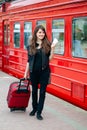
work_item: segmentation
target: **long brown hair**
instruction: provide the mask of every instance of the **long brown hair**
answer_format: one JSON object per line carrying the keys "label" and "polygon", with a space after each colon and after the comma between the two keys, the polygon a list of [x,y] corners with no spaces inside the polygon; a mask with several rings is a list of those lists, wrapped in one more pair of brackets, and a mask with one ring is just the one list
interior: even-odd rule
{"label": "long brown hair", "polygon": [[51,44],[47,37],[47,35],[45,29],[42,25],[38,25],[38,27],[37,25],[34,31],[33,35],[30,41],[30,54],[35,54],[36,52],[36,48],[37,36],[36,35],[39,29],[43,30],[43,31],[45,34],[44,38],[42,40],[42,48],[46,54],[51,50]]}

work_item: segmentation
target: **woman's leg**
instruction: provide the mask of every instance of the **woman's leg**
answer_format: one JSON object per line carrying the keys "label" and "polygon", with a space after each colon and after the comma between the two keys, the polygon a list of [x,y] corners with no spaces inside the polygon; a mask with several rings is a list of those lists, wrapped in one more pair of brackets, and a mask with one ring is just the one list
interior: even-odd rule
{"label": "woman's leg", "polygon": [[31,73],[30,75],[32,87],[32,107],[34,112],[38,111],[37,110],[37,106],[38,102],[37,104],[38,96],[38,81],[36,73]]}
{"label": "woman's leg", "polygon": [[47,70],[43,70],[41,73],[40,80],[40,88],[39,99],[37,111],[38,114],[41,114],[44,106],[44,104],[46,93],[46,88],[48,83],[50,72],[50,70],[49,69],[45,69]]}

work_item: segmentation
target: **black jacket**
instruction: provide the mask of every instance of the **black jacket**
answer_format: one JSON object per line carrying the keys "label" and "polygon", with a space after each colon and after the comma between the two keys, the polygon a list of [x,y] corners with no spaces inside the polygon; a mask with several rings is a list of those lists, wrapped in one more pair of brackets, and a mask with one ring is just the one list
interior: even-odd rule
{"label": "black jacket", "polygon": [[[45,53],[43,49],[42,50],[42,70],[43,70],[48,67],[49,67],[49,60],[50,52],[47,54]],[[27,48],[28,52],[28,56],[29,68],[30,72],[34,71],[33,70],[33,68],[35,57],[35,55],[31,55],[29,52],[29,47],[30,49],[29,45]]]}

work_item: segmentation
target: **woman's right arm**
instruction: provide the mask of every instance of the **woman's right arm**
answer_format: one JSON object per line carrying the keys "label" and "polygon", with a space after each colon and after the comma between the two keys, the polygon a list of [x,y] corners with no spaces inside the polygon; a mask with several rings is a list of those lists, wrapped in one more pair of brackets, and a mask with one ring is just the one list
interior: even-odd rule
{"label": "woman's right arm", "polygon": [[29,62],[27,62],[25,71],[24,76],[24,78],[27,78],[29,75]]}

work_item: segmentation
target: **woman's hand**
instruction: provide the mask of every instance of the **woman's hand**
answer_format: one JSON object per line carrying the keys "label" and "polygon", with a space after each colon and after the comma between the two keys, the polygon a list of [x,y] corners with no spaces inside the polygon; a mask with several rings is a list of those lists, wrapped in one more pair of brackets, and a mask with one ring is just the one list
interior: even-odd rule
{"label": "woman's hand", "polygon": [[58,42],[58,41],[55,37],[52,43],[51,48],[54,48]]}
{"label": "woman's hand", "polygon": [[54,52],[55,47],[58,42],[58,41],[55,37],[54,39],[51,46],[51,51],[49,59],[50,60],[53,58]]}

